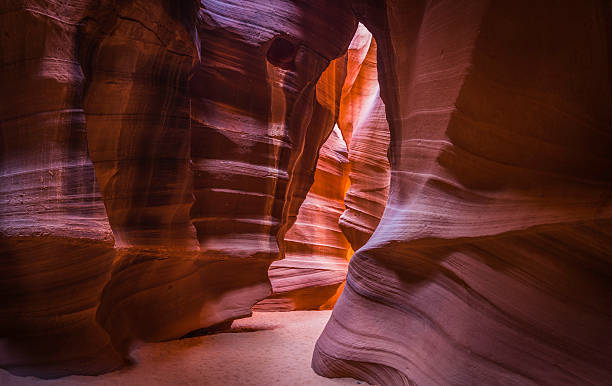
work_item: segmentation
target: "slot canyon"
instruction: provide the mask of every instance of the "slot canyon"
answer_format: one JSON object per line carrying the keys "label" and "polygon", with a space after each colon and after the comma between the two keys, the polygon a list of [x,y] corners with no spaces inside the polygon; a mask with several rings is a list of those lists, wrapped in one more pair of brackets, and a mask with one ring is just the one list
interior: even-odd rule
{"label": "slot canyon", "polygon": [[72,0],[0,0],[0,385],[316,385],[339,384],[406,385],[612,385],[612,2],[608,0]]}

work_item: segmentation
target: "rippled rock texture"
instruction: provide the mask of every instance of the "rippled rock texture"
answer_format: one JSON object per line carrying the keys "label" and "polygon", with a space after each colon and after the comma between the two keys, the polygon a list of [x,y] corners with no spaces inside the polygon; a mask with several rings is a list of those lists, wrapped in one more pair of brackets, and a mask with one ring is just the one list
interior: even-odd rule
{"label": "rippled rock texture", "polygon": [[380,86],[391,133],[391,183],[388,203],[376,232],[351,259],[346,286],[314,351],[313,369],[326,376],[353,376],[377,384],[605,384],[611,382],[612,328],[612,189],[612,127],[609,2],[535,2],[439,1],[407,2],[389,0],[384,8],[364,1],[353,5],[361,20],[372,31],[378,45]]}
{"label": "rippled rock texture", "polygon": [[361,248],[376,229],[384,210],[389,192],[390,168],[388,159],[389,133],[384,104],[380,96],[377,67],[377,44],[370,33],[361,22],[348,50],[347,78],[343,87],[338,125],[344,136],[349,141],[350,185],[345,197],[346,209],[339,220],[339,225],[354,250]]}
{"label": "rippled rock texture", "polygon": [[348,261],[352,251],[338,224],[339,219],[345,208],[343,200],[348,182],[348,162],[346,144],[339,129],[336,126],[321,149],[314,178],[314,182],[300,208],[297,220],[285,235],[286,251],[285,258],[274,262],[270,265],[269,275],[273,290],[273,296],[257,304],[257,309],[275,311],[332,308],[346,276]]}
{"label": "rippled rock texture", "polygon": [[[177,338],[189,332],[249,315],[253,304],[271,294],[268,265],[285,254],[284,234],[294,221],[313,180],[318,153],[336,122],[346,67],[343,57],[357,24],[342,1],[332,6],[321,2],[291,6],[283,2],[110,1],[73,3],[34,1],[2,5],[1,57],[3,83],[1,115],[2,188],[2,307],[0,317],[0,364],[16,373],[51,377],[75,373],[94,374],[119,367],[137,342]],[[319,18],[324,7],[329,19]]]}
{"label": "rippled rock texture", "polygon": [[[360,23],[345,55],[335,60],[318,81],[319,85],[339,76],[329,77],[340,67],[345,68],[336,127],[321,149],[314,182],[300,209],[297,221],[286,235],[287,249],[285,259],[272,263],[269,273],[273,289],[273,296],[257,304],[259,309],[278,310],[332,308],[341,290],[346,275],[347,261],[354,251],[364,244],[374,231],[384,210],[389,187],[389,163],[387,157],[389,142],[389,132],[386,120],[384,105],[380,97],[376,63],[376,45],[371,33]],[[349,152],[347,148],[348,141],[352,145]]]}
{"label": "rippled rock texture", "polygon": [[[285,234],[295,221],[300,207],[313,183],[319,150],[331,132],[337,119],[342,87],[346,73],[346,58],[344,54],[356,27],[355,18],[345,12],[342,3],[325,7],[331,19],[320,19],[316,10],[324,6],[322,1],[310,5],[287,7],[280,2],[210,2],[202,8],[200,30],[202,61],[194,69],[192,79],[192,151],[195,203],[190,211],[202,253],[240,260],[245,272],[253,272],[246,266],[252,261],[264,261],[267,265],[282,255],[294,260],[298,254],[314,256],[315,251],[307,252],[308,244],[294,238],[305,236],[303,225],[299,225],[285,243]],[[285,292],[318,285],[314,280],[324,280],[323,286],[330,287],[341,283],[339,268],[322,260],[314,263],[323,274],[310,276],[304,271],[298,274],[297,282],[288,287],[276,281],[278,269],[270,272],[275,290]],[[320,177],[329,181],[322,181],[319,190],[344,178],[340,149],[342,139],[336,134],[337,143],[331,143],[321,165]],[[330,203],[343,194],[342,185],[319,193],[330,196],[319,199]],[[335,242],[339,248],[346,248],[339,236],[332,232],[315,236]],[[318,223],[307,210],[316,199],[312,195],[302,216]],[[248,307],[270,294],[269,290],[253,298]],[[332,222],[331,218],[321,218],[325,222]],[[346,263],[344,259],[341,269],[346,270]],[[323,293],[323,300],[331,296]]]}
{"label": "rippled rock texture", "polygon": [[93,374],[114,369],[122,365],[122,359],[111,346],[109,336],[94,320],[101,292],[108,279],[114,255],[112,234],[87,150],[86,120],[83,108],[84,76],[77,57],[77,24],[86,14],[89,4],[81,2],[68,7],[62,4],[27,2],[1,2],[0,10],[0,158],[0,364],[18,375],[34,374],[56,376],[70,373]]}
{"label": "rippled rock texture", "polygon": [[[285,257],[295,262],[308,231],[290,227],[321,215],[308,193],[341,201],[337,184],[346,156],[334,146],[321,159],[330,184],[316,185],[318,152],[337,123],[347,146],[351,185],[339,226],[352,246],[359,248],[349,265],[346,286],[314,351],[313,369],[326,377],[351,376],[379,384],[607,384],[612,378],[612,200],[611,11],[609,1],[367,1],[253,1],[87,0],[71,2],[28,0],[0,3],[0,149],[0,299],[0,364],[14,373],[52,377],[75,373],[94,374],[118,368],[138,341],[166,340],[250,314],[252,305],[272,294],[267,270],[273,261]],[[338,247],[343,243],[335,227],[334,236],[314,233]],[[324,284],[339,280],[327,265]],[[307,289],[307,274],[293,282]],[[340,261],[340,248],[333,249],[333,262]],[[390,183],[385,163],[388,140]],[[373,34],[357,29],[360,20]]]}
{"label": "rippled rock texture", "polygon": [[103,2],[91,7],[88,18],[81,21],[79,59],[88,82],[83,101],[87,123],[88,148],[114,237],[116,252],[110,279],[103,291],[97,313],[97,321],[109,334],[116,350],[126,356],[134,344],[141,340],[152,341],[174,338],[211,320],[218,323],[215,311],[200,314],[211,294],[203,292],[209,285],[200,270],[209,263],[200,259],[195,233],[190,217],[193,179],[190,167],[190,128],[188,76],[197,54],[187,21],[181,20],[180,9],[168,3],[136,1],[118,4]]}

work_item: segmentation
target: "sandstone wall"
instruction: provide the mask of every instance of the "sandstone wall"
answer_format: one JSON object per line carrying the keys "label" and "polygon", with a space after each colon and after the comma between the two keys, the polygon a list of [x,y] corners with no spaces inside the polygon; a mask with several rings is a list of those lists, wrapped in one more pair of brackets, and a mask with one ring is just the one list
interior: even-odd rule
{"label": "sandstone wall", "polygon": [[257,310],[285,311],[299,309],[309,309],[332,308],[341,286],[344,282],[351,251],[349,244],[338,225],[339,219],[344,210],[344,194],[348,185],[348,163],[346,144],[339,129],[336,126],[321,149],[314,178],[314,182],[300,208],[296,221],[285,235],[286,249],[285,259],[274,261],[270,267],[269,275],[273,290],[273,296],[257,304]]}
{"label": "sandstone wall", "polygon": [[[325,7],[330,19],[318,18],[324,2],[287,7],[284,2],[265,2],[121,1],[67,3],[44,1],[2,4],[1,60],[3,83],[1,117],[2,219],[2,308],[0,316],[1,365],[16,373],[52,377],[75,373],[94,374],[119,367],[137,342],[175,339],[189,332],[250,315],[251,306],[271,293],[267,267],[285,254],[284,234],[293,222],[313,180],[319,149],[330,133],[336,120],[346,65],[333,61],[344,54],[357,25],[343,2]],[[330,76],[319,82],[322,72],[330,67]]]}
{"label": "sandstone wall", "polygon": [[378,384],[606,384],[611,378],[609,359],[612,353],[611,284],[611,129],[609,10],[604,2],[547,2],[429,1],[415,2],[387,1],[385,9],[360,1],[353,5],[361,20],[373,33],[379,48],[379,77],[391,134],[391,184],[387,207],[374,235],[351,259],[346,286],[315,349],[313,369],[326,376],[354,376]]}
{"label": "sandstone wall", "polygon": [[87,14],[89,3],[81,2],[68,6],[45,2],[27,1],[19,3],[4,1],[0,6],[0,176],[0,365],[18,374],[40,374],[55,376],[70,373],[93,374],[114,369],[123,364],[120,356],[112,349],[108,335],[95,321],[98,300],[109,275],[114,256],[112,234],[87,149],[86,119],[83,108],[83,98],[85,78],[78,60],[76,37],[78,22]]}
{"label": "sandstone wall", "polygon": [[339,220],[339,225],[355,251],[363,246],[375,230],[382,216],[388,196],[390,175],[388,152],[390,138],[384,103],[380,97],[377,64],[377,45],[371,34],[364,25],[360,24],[355,36],[348,50],[348,75],[344,85],[338,124],[349,144],[350,187],[346,193],[345,200],[346,209]]}
{"label": "sandstone wall", "polygon": [[[316,275],[299,275],[287,282],[305,289],[318,282],[325,288],[339,283],[342,239],[336,229],[329,234],[297,228],[286,236],[294,222],[332,223],[319,208],[315,195],[333,197],[334,216],[341,212],[337,186],[345,160],[338,131],[330,135],[336,121],[348,148],[351,184],[340,226],[357,251],[349,264],[346,286],[314,351],[313,369],[326,377],[349,376],[380,384],[606,384],[612,377],[608,359],[612,356],[612,230],[612,131],[610,3],[598,1],[384,1],[138,1],[30,1],[0,3],[0,203],[0,364],[16,374],[52,377],[70,374],[95,374],[120,367],[136,343],[169,339],[249,315],[252,305],[272,294],[267,267],[284,256],[298,269],[297,254],[310,248],[302,240],[315,234],[333,244],[332,260],[319,259]],[[323,150],[321,169],[330,184],[316,185],[318,151],[329,136],[332,151]],[[386,144],[388,134],[390,185],[387,193]],[[358,20],[374,35],[372,39],[362,27],[354,41]],[[322,254],[315,239],[309,256]]]}

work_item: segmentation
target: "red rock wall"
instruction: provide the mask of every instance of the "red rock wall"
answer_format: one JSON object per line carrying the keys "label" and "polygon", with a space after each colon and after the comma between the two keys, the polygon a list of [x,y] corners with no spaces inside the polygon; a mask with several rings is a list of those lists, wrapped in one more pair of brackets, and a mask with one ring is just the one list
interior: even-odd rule
{"label": "red rock wall", "polygon": [[[349,263],[346,287],[314,351],[313,368],[325,376],[351,376],[381,384],[487,384],[604,384],[612,379],[611,250],[612,123],[610,2],[449,1],[252,1],[154,2],[109,0],[101,2],[30,1],[0,5],[0,55],[2,88],[0,110],[0,248],[2,268],[0,275],[0,365],[16,373],[51,377],[75,373],[94,374],[119,367],[133,345],[143,340],[163,340],[248,315],[253,304],[269,295],[268,266],[297,245],[283,242],[314,179],[319,150],[337,120],[348,145],[355,189],[348,194],[344,229],[354,246],[364,244]],[[385,114],[389,126],[391,181],[387,205],[374,235],[364,243],[380,212],[384,185],[373,185],[377,195],[361,195],[360,183],[379,182]],[[345,55],[359,19],[376,38],[378,76],[385,113],[377,97],[367,39]]]}
{"label": "red rock wall", "polygon": [[344,210],[344,195],[348,181],[348,164],[346,144],[339,129],[335,127],[320,151],[313,183],[299,211],[297,220],[285,235],[286,251],[285,258],[272,263],[268,271],[274,294],[256,305],[256,310],[277,311],[285,311],[301,309],[332,308],[337,293],[346,276],[350,246],[338,225],[338,221]]}
{"label": "red rock wall", "polygon": [[86,115],[88,148],[115,240],[116,253],[110,280],[104,288],[97,314],[98,323],[110,334],[114,347],[125,356],[136,342],[162,340],[180,336],[187,330],[201,327],[199,314],[206,296],[196,290],[201,288],[197,254],[198,248],[189,214],[193,202],[192,191],[193,178],[190,168],[190,143],[188,75],[197,56],[189,31],[178,17],[162,2],[136,2],[125,3],[100,2],[89,10],[89,17],[82,22],[79,54],[87,80],[84,106]]}
{"label": "red rock wall", "polygon": [[377,67],[377,45],[370,32],[361,23],[348,51],[348,70],[347,80],[344,85],[338,124],[345,137],[349,139],[350,185],[345,197],[346,209],[340,218],[339,225],[354,250],[361,248],[374,232],[382,216],[388,196],[390,171],[387,155],[390,139],[384,104],[380,96]]}
{"label": "red rock wall", "polygon": [[[243,265],[251,261],[261,261],[269,264],[286,253],[285,233],[295,221],[300,206],[313,183],[319,149],[331,131],[338,115],[341,92],[346,70],[345,57],[335,58],[343,54],[356,27],[354,17],[345,14],[342,2],[325,8],[330,19],[319,19],[319,13],[313,11],[322,7],[324,2],[314,2],[309,10],[303,5],[288,6],[279,2],[220,2],[210,1],[203,7],[201,15],[202,62],[196,67],[191,81],[193,129],[192,150],[196,201],[191,212],[203,253],[240,260]],[[269,292],[254,300],[247,307],[267,296]],[[300,286],[308,285],[303,277]],[[244,273],[253,272],[245,266]]]}
{"label": "red rock wall", "polygon": [[[110,1],[67,4],[48,1],[5,6],[2,13],[2,75],[11,93],[2,92],[1,128],[3,197],[1,231],[3,308],[0,315],[1,365],[17,373],[51,377],[74,373],[94,374],[116,368],[137,342],[177,338],[191,331],[249,315],[253,304],[271,294],[267,271],[270,263],[284,255],[284,233],[291,226],[312,183],[319,149],[330,133],[337,118],[345,68],[343,55],[357,24],[343,2],[325,7],[330,19],[319,19],[323,2],[281,8],[286,3],[254,2],[181,2]],[[319,77],[329,67],[329,76]]]}
{"label": "red rock wall", "polygon": [[378,42],[381,92],[388,115],[391,134],[391,182],[389,202],[375,234],[351,259],[345,288],[315,349],[313,369],[324,376],[355,376],[377,384],[606,384],[612,377],[609,364],[612,351],[611,219],[610,190],[612,163],[609,11],[602,2],[543,2],[431,1],[415,2],[387,1],[385,9],[358,2],[353,6]]}
{"label": "red rock wall", "polygon": [[[387,158],[389,135],[384,106],[380,98],[376,65],[376,44],[368,30],[360,23],[345,56],[336,60],[337,64],[346,68],[339,108],[338,125],[321,149],[313,184],[300,209],[297,221],[286,235],[287,249],[285,259],[272,263],[269,274],[273,288],[273,295],[256,306],[258,310],[281,310],[330,308],[334,305],[346,275],[347,258],[353,253],[343,233],[347,236],[355,249],[361,247],[374,231],[384,209],[389,186],[389,164]],[[317,92],[323,83],[330,80],[338,65],[331,65],[318,81]],[[351,144],[351,151],[347,151],[345,137]],[[350,180],[349,184],[347,173],[350,169]]]}
{"label": "red rock wall", "polygon": [[90,4],[81,2],[68,6],[52,3],[26,1],[22,2],[1,2],[0,8],[0,172],[0,365],[18,374],[56,376],[68,373],[94,374],[115,369],[123,363],[120,357],[112,348],[108,334],[94,321],[98,300],[109,275],[114,256],[112,235],[87,149],[86,122],[82,101],[85,79],[78,60],[76,42],[77,24],[85,15]]}
{"label": "red rock wall", "polygon": [[[309,46],[320,37],[305,31],[314,15],[299,8],[287,10],[291,24],[273,24],[282,21],[265,3],[244,3],[204,2],[198,15],[197,35],[189,32],[174,6],[129,4],[113,19],[98,17],[86,24],[88,76],[91,80],[85,100],[91,154],[119,250],[110,281],[105,288],[97,314],[98,320],[110,334],[115,347],[125,355],[138,340],[155,341],[179,337],[187,332],[250,315],[252,305],[270,294],[267,266],[284,253],[283,236],[312,181],[317,152],[335,122],[343,77],[341,65],[325,85],[316,81],[331,61],[345,50],[342,34],[315,53]],[[352,16],[340,21],[349,37],[355,27]],[[195,54],[192,40],[197,41],[201,61],[192,69]],[[258,21],[269,27],[258,34],[253,31]],[[244,22],[245,13],[257,11],[256,17]],[[114,104],[103,104],[115,94]]]}

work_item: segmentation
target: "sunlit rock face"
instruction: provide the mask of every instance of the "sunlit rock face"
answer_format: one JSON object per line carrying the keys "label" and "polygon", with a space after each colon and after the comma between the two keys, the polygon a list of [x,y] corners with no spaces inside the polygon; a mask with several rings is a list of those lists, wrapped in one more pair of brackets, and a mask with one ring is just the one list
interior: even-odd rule
{"label": "sunlit rock face", "polygon": [[[0,4],[0,255],[0,365],[17,374],[50,377],[72,374],[96,374],[120,367],[136,342],[166,340],[250,314],[252,305],[270,295],[275,284],[289,295],[308,288],[329,289],[338,284],[344,269],[341,250],[348,249],[336,226],[358,250],[349,264],[346,286],[314,351],[313,369],[326,377],[351,376],[377,384],[607,384],[612,377],[612,204],[611,10],[609,2],[492,2],[484,0],[378,1],[83,1],[76,2],[36,1]],[[311,275],[301,269],[305,256],[321,255],[323,245],[331,245]],[[341,217],[347,157],[351,183]],[[320,161],[321,185],[315,174],[319,150],[327,139]],[[282,264],[288,263],[297,275],[289,279]],[[390,187],[386,167],[387,141],[389,145]],[[329,223],[325,232],[307,227]],[[360,20],[374,35],[361,28],[352,40]]]}
{"label": "sunlit rock face", "polygon": [[[386,120],[384,106],[380,97],[376,65],[376,43],[364,25],[360,24],[345,55],[335,61],[346,67],[340,102],[337,126],[321,149],[314,182],[300,210],[297,221],[285,236],[287,247],[285,259],[273,263],[269,272],[274,294],[257,305],[257,309],[274,310],[309,309],[332,307],[339,293],[346,274],[347,257],[364,244],[377,226],[385,206],[389,183],[389,163],[387,157],[389,142],[389,132]],[[323,74],[318,83],[327,81],[338,66],[331,65]],[[346,147],[346,141],[351,144],[349,152]],[[350,169],[350,182],[346,179]],[[352,247],[347,245],[347,237]]]}
{"label": "sunlit rock face", "polygon": [[[51,377],[77,373],[94,374],[119,367],[135,343],[177,338],[193,330],[251,314],[251,306],[272,293],[267,270],[272,261],[284,256],[284,233],[292,224],[313,180],[317,157],[336,120],[346,65],[343,56],[357,25],[343,1],[333,5],[256,2],[125,2],[103,1],[74,4],[43,2],[4,6],[2,14],[2,75],[9,92],[3,92],[2,116],[2,261],[1,364],[15,373]],[[330,19],[318,17],[324,8]]]}
{"label": "sunlit rock face", "polygon": [[[290,248],[285,241],[285,233],[295,220],[300,206],[313,183],[319,149],[328,137],[337,119],[342,88],[346,72],[346,59],[343,55],[356,28],[354,16],[346,11],[346,3],[312,2],[308,5],[283,2],[205,1],[201,10],[199,26],[202,60],[195,68],[191,80],[192,108],[192,152],[195,202],[190,212],[202,254],[240,261],[244,274],[252,274],[249,264],[266,265],[261,274],[266,279],[268,265],[275,259],[295,252],[295,242]],[[249,312],[250,306],[271,293],[267,291],[251,298],[245,313]],[[295,289],[310,285],[303,276]],[[328,285],[336,284],[342,279],[328,279]]]}
{"label": "sunlit rock face", "polygon": [[[309,309],[333,307],[346,273],[347,258],[370,237],[382,215],[387,197],[389,181],[389,163],[387,157],[389,134],[383,102],[380,98],[376,65],[376,43],[364,25],[360,24],[345,55],[335,62],[345,61],[346,74],[342,87],[337,126],[321,150],[314,182],[301,208],[296,222],[286,235],[287,249],[285,259],[273,263],[269,272],[274,294],[257,305],[257,309],[274,310]],[[322,76],[318,82],[326,81],[336,67],[332,65]],[[351,150],[347,152],[346,145],[350,140]],[[352,248],[348,247],[346,238],[350,241]],[[350,182],[346,179],[350,169]]]}
{"label": "sunlit rock face", "polygon": [[387,207],[375,233],[351,260],[345,288],[315,349],[312,368],[326,376],[354,376],[376,384],[606,384],[611,379],[612,319],[612,209],[610,200],[612,176],[612,110],[610,92],[610,8],[603,2],[564,2],[562,7],[550,2],[424,1],[420,2],[386,1],[384,8],[357,1],[353,6],[362,21],[373,33],[379,49],[379,80],[391,132],[391,185]]}
{"label": "sunlit rock face", "polygon": [[300,309],[310,309],[331,308],[341,285],[345,279],[351,249],[338,224],[339,219],[344,210],[344,195],[348,181],[348,164],[346,144],[339,129],[335,127],[320,151],[313,184],[300,208],[296,221],[285,235],[286,251],[285,258],[274,262],[270,265],[269,275],[274,294],[257,305],[257,310],[285,311]]}
{"label": "sunlit rock face", "polygon": [[348,49],[347,78],[343,87],[338,125],[344,136],[349,141],[350,185],[345,197],[346,209],[339,220],[340,227],[355,251],[363,246],[377,227],[385,207],[389,190],[390,168],[387,156],[390,139],[384,104],[380,96],[377,67],[377,45],[371,34],[361,23]]}

